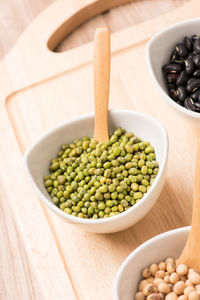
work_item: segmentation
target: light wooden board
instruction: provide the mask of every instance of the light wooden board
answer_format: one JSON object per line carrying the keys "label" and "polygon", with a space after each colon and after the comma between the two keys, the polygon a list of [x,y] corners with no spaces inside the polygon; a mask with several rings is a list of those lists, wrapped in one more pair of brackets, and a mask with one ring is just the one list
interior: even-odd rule
{"label": "light wooden board", "polygon": [[[146,69],[144,48],[147,39],[153,34],[166,25],[191,16],[195,16],[199,5],[196,0],[187,4],[176,13],[172,12],[164,17],[148,21],[145,25],[141,24],[112,35],[112,45],[113,53],[112,58],[110,107],[135,109],[149,113],[162,121],[168,130],[170,138],[170,146],[168,174],[164,189],[157,203],[146,217],[133,227],[123,232],[110,235],[98,235],[82,232],[72,225],[64,224],[55,216],[40,204],[28,182],[24,173],[21,161],[21,155],[34,140],[49,128],[69,118],[93,111],[92,70],[92,45],[89,44],[62,54],[53,54],[43,49],[38,48],[39,41],[36,34],[39,25],[35,25],[30,29],[32,35],[25,34],[27,45],[24,37],[19,41],[14,49],[1,65],[1,95],[6,101],[6,106],[1,102],[1,119],[0,130],[3,142],[0,158],[5,177],[1,178],[4,193],[7,205],[13,213],[16,226],[26,253],[30,268],[34,283],[38,288],[33,294],[32,299],[111,299],[113,279],[120,264],[123,260],[134,248],[147,239],[158,233],[177,227],[189,224],[191,215],[193,170],[196,143],[194,130],[190,127],[163,103],[152,85]],[[10,179],[16,183],[10,188]],[[53,25],[57,25],[63,20],[57,20]],[[76,5],[82,5],[81,1],[76,0]],[[52,59],[50,67],[47,63]],[[67,18],[62,13],[58,15]],[[18,89],[23,89],[16,92],[12,92]],[[176,127],[173,126],[176,119]],[[194,5],[192,10],[190,4]]]}

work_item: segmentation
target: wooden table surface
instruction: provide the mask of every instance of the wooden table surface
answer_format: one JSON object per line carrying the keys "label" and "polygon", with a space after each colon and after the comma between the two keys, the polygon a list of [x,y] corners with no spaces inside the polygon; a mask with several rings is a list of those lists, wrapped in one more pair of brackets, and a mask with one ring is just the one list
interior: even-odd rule
{"label": "wooden table surface", "polygon": [[[8,208],[5,201],[6,191],[1,184],[1,176],[4,175],[0,173],[0,300],[22,300],[41,299],[41,294],[34,274],[30,268],[25,252],[23,248],[21,239],[18,233],[13,220],[11,211]],[[112,32],[117,31],[130,25],[137,23],[168,11],[182,4],[185,0],[139,0],[124,6],[112,10],[91,20],[79,28],[60,44],[57,51],[63,51],[77,46],[88,41],[92,40],[95,26],[107,25]],[[46,7],[51,4],[54,0],[25,0],[17,1],[13,0],[5,1],[0,1],[0,57],[2,59],[6,55],[22,32],[35,16]],[[185,220],[180,224],[187,225]],[[165,214],[162,218],[165,219]]]}

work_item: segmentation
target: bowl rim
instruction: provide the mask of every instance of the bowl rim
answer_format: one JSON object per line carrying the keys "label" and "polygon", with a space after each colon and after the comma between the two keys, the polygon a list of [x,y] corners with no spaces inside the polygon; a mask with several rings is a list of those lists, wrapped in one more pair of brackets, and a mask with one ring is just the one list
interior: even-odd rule
{"label": "bowl rim", "polygon": [[70,125],[77,122],[86,120],[94,117],[94,113],[86,114],[79,117],[76,117],[70,120],[60,124],[52,128],[40,136],[27,150],[24,154],[23,158],[23,162],[26,173],[36,193],[46,206],[65,219],[72,223],[81,224],[86,224],[90,225],[95,224],[108,224],[121,219],[132,213],[133,211],[137,211],[143,203],[147,201],[149,196],[155,188],[159,182],[165,170],[167,162],[168,152],[168,134],[166,129],[162,123],[150,115],[141,112],[123,109],[115,109],[113,110],[109,110],[109,114],[118,113],[126,114],[137,115],[146,119],[152,122],[161,129],[163,137],[164,147],[163,156],[163,160],[161,165],[159,169],[158,175],[156,176],[155,180],[146,194],[142,198],[140,201],[126,211],[115,216],[109,218],[95,219],[89,219],[79,218],[68,214],[63,211],[54,204],[42,193],[33,179],[30,171],[28,165],[28,160],[32,152],[36,145],[42,141],[43,139],[47,139],[51,134],[54,134],[61,129]]}
{"label": "bowl rim", "polygon": [[178,234],[181,232],[189,232],[191,226],[184,226],[186,227],[182,227],[167,231],[157,235],[152,238],[149,239],[143,243],[133,250],[121,264],[118,270],[114,280],[113,287],[113,299],[116,300],[120,300],[118,294],[118,289],[123,271],[130,262],[139,252],[150,245],[151,243],[156,241],[165,239],[166,237]]}
{"label": "bowl rim", "polygon": [[147,42],[146,47],[146,59],[147,65],[149,72],[154,84],[167,103],[169,104],[182,113],[186,114],[186,115],[195,119],[200,119],[200,113],[191,111],[182,106],[178,104],[170,98],[168,94],[167,94],[159,83],[156,76],[155,76],[152,65],[151,56],[151,54],[150,56],[152,44],[157,40],[159,40],[160,36],[161,36],[167,32],[176,30],[176,29],[181,27],[183,25],[187,24],[200,23],[200,18],[199,17],[195,18],[192,18],[179,22],[176,23],[166,27],[157,33]]}

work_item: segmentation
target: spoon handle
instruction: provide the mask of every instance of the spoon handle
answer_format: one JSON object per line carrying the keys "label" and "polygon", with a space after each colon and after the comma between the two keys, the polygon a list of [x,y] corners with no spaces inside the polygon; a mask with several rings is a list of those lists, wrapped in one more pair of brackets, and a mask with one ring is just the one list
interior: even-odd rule
{"label": "spoon handle", "polygon": [[110,71],[110,34],[108,28],[97,28],[95,33],[94,40],[94,89],[95,111],[95,117],[94,138],[98,141],[103,142],[109,140],[108,127],[108,107],[109,93]]}
{"label": "spoon handle", "polygon": [[195,269],[200,272],[200,134],[197,135],[198,140],[197,155],[196,157],[195,174],[193,193],[193,209],[192,222],[192,226],[187,242],[179,260],[180,263],[184,263],[190,267]]}

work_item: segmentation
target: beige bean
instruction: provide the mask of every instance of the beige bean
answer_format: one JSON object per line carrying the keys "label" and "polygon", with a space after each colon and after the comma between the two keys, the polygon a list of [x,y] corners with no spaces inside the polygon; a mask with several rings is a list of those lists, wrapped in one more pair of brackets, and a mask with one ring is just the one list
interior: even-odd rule
{"label": "beige bean", "polygon": [[162,270],[160,270],[155,273],[155,278],[162,278],[163,279],[165,275],[165,272]]}
{"label": "beige bean", "polygon": [[194,284],[200,284],[200,275],[196,272],[193,271],[192,273],[191,271],[188,277],[190,281]]}
{"label": "beige bean", "polygon": [[139,291],[143,292],[141,291],[143,291],[145,286],[148,284],[147,280],[142,280],[139,284],[139,289],[138,287]]}
{"label": "beige bean", "polygon": [[158,293],[158,287],[154,285],[153,286],[153,291],[154,293]]}
{"label": "beige bean", "polygon": [[158,291],[162,293],[167,294],[170,292],[170,288],[168,284],[164,282],[162,284],[161,282],[158,286]]}
{"label": "beige bean", "polygon": [[188,270],[188,267],[184,264],[180,264],[176,267],[176,271],[179,275],[183,275],[187,274]]}
{"label": "beige bean", "polygon": [[153,283],[154,279],[155,278],[151,276],[146,279],[148,283]]}
{"label": "beige bean", "polygon": [[144,277],[145,279],[149,277],[150,277],[151,273],[150,269],[149,268],[145,268],[142,272],[143,279]]}
{"label": "beige bean", "polygon": [[158,284],[163,282],[163,279],[159,278],[155,278],[153,282],[154,286],[158,286]]}
{"label": "beige bean", "polygon": [[175,261],[175,265],[178,266],[179,262],[179,260],[177,258]]}
{"label": "beige bean", "polygon": [[171,273],[175,272],[176,268],[175,263],[167,263],[167,272],[171,274]]}
{"label": "beige bean", "polygon": [[185,285],[187,286],[191,286],[194,287],[193,283],[188,279],[185,281]]}
{"label": "beige bean", "polygon": [[184,275],[181,275],[179,279],[180,280],[185,282],[187,279],[188,278]]}
{"label": "beige bean", "polygon": [[175,263],[175,260],[172,258],[168,258],[165,260],[166,264],[171,263]]}
{"label": "beige bean", "polygon": [[184,295],[189,295],[189,293],[195,290],[194,287],[190,286],[187,286],[184,290]]}
{"label": "beige bean", "polygon": [[133,299],[138,300],[145,300],[145,296],[143,292],[138,292],[135,294],[135,298]]}
{"label": "beige bean", "polygon": [[179,264],[178,261],[170,257],[165,260],[158,263],[159,264],[154,263],[149,266],[142,271],[142,275],[144,279],[139,282],[138,291],[135,295],[134,299],[137,300],[195,300],[200,300],[200,273],[193,269],[188,267],[184,264]]}
{"label": "beige bean", "polygon": [[151,264],[150,266],[150,270],[152,275],[156,275],[155,274],[158,270],[158,265],[154,263],[155,264]]}
{"label": "beige bean", "polygon": [[165,272],[166,268],[166,263],[163,261],[159,263],[158,266],[159,270],[164,270]]}
{"label": "beige bean", "polygon": [[170,276],[169,275],[165,275],[164,280],[166,283],[170,283]]}
{"label": "beige bean", "polygon": [[151,284],[148,284],[144,287],[143,292],[145,296],[147,296],[152,293],[154,292],[154,288],[153,284],[149,283]]}
{"label": "beige bean", "polygon": [[190,300],[199,300],[200,298],[199,294],[195,291],[193,291],[189,293],[188,298]]}
{"label": "beige bean", "polygon": [[192,272],[197,272],[195,269],[191,268],[189,268],[188,273],[190,274]]}
{"label": "beige bean", "polygon": [[173,290],[177,295],[181,295],[183,292],[185,288],[185,283],[183,281],[180,281],[176,282],[173,288]]}
{"label": "beige bean", "polygon": [[178,297],[178,300],[188,300],[188,299],[187,295],[182,295]]}
{"label": "beige bean", "polygon": [[165,297],[166,296],[162,293],[159,293],[160,297],[160,299],[164,299]]}
{"label": "beige bean", "polygon": [[200,289],[200,284],[197,284],[195,287],[198,289]]}
{"label": "beige bean", "polygon": [[153,293],[147,296],[147,300],[160,300],[161,298],[159,293]]}
{"label": "beige bean", "polygon": [[177,300],[178,297],[177,297],[176,293],[172,292],[168,294],[167,294],[165,298],[167,300]]}
{"label": "beige bean", "polygon": [[200,284],[199,284],[195,286],[195,288],[198,294],[200,295]]}
{"label": "beige bean", "polygon": [[171,292],[173,292],[173,284],[169,283],[170,291]]}
{"label": "beige bean", "polygon": [[175,272],[173,272],[170,276],[170,281],[173,285],[174,284],[178,281],[179,281],[179,275]]}

